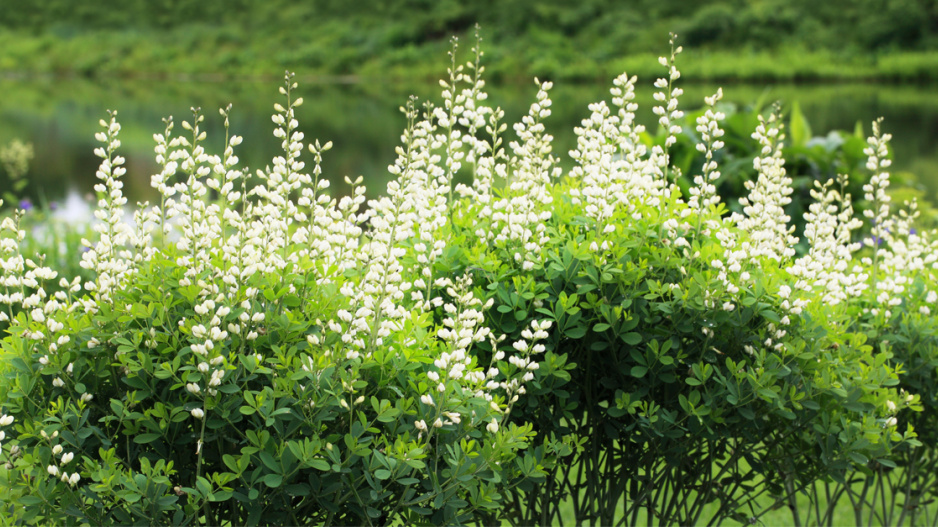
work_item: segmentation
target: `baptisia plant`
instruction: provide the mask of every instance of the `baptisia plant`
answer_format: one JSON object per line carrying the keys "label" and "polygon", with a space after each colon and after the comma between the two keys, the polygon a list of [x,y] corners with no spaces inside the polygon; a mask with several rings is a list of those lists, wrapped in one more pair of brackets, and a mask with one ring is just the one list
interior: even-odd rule
{"label": "baptisia plant", "polygon": [[[802,512],[793,506],[793,522],[799,525],[806,521],[821,525],[832,525],[835,521],[834,509],[848,503],[855,523],[933,525],[937,519],[930,505],[938,492],[934,475],[938,460],[935,449],[936,387],[938,380],[938,348],[933,310],[938,299],[935,271],[938,267],[938,246],[933,233],[917,231],[913,224],[919,213],[914,201],[895,212],[890,206],[891,198],[886,191],[890,182],[888,148],[889,134],[881,132],[881,122],[876,121],[865,152],[868,170],[874,175],[863,188],[868,208],[863,213],[871,222],[870,234],[860,243],[850,243],[849,232],[860,223],[853,218],[849,197],[844,191],[845,177],[840,178],[836,188],[818,186],[817,203],[806,216],[810,230],[819,240],[811,246],[817,248],[797,262],[794,269],[801,279],[798,284],[812,302],[824,302],[847,314],[850,329],[866,334],[879,351],[900,369],[898,396],[887,400],[880,411],[890,425],[905,417],[918,434],[918,440],[902,445],[889,458],[874,460],[832,481],[820,482],[810,488],[811,506]],[[860,256],[859,261],[852,260],[850,255],[856,251]]]}
{"label": "baptisia plant", "polygon": [[[674,42],[656,96],[659,133],[651,136],[635,119],[635,78],[624,74],[614,80],[611,101],[590,105],[566,178],[547,131],[552,83],[537,81],[535,101],[509,137],[502,109],[489,106],[477,39],[473,61],[460,65],[454,51],[439,105],[410,101],[403,109],[407,122],[384,196],[366,203],[363,181],[348,179],[352,195],[333,198],[320,164],[332,143],[307,145],[296,119],[296,84],[288,73],[272,120],[284,153],[251,177],[235,153],[242,139],[228,132],[229,107],[221,111],[226,131],[223,153],[209,153],[198,108],[177,136],[172,118],[155,137],[159,204],[137,206],[132,224],[124,222],[123,166],[116,113],[102,123],[96,233],[81,261],[91,279],[62,276],[23,255],[18,214],[3,220],[0,247],[4,374],[0,383],[0,494],[6,516],[22,523],[295,524],[557,524],[565,501],[579,524],[689,523],[730,518],[748,521],[826,476],[842,479],[851,466],[887,460],[896,447],[917,445],[899,407],[918,408],[915,384],[901,394],[886,338],[855,324],[853,304],[872,319],[892,321],[908,280],[893,271],[918,260],[932,262],[933,246],[915,240],[908,225],[877,219],[875,237],[894,239],[868,261],[853,261],[853,209],[823,182],[811,211],[808,254],[797,257],[786,208],[792,188],[781,153],[784,136],[777,115],[764,116],[753,136],[760,148],[740,211],[729,215],[717,192],[723,132],[719,90],[694,124],[704,161],[686,194],[673,154],[683,116]],[[471,184],[456,184],[457,175],[469,173]],[[870,305],[847,302],[858,295]]]}
{"label": "baptisia plant", "polygon": [[[509,340],[485,326],[485,311],[490,308],[468,274],[438,272],[433,263],[446,247],[449,188],[461,144],[457,123],[465,95],[450,93],[449,104],[420,119],[414,103],[406,108],[408,123],[386,194],[363,210],[364,189],[357,180],[351,197],[331,198],[319,162],[332,143],[308,145],[314,161],[310,174],[301,156],[305,146],[294,112],[303,102],[289,73],[273,118],[284,153],[256,175],[261,184],[251,187],[235,153],[241,137],[228,135],[222,155],[208,153],[198,109],[177,136],[171,118],[155,140],[160,172],[151,179],[161,196],[159,205],[139,204],[132,223],[124,223],[123,170],[116,112],[102,122],[96,234],[81,262],[95,277],[83,284],[66,280],[64,291],[49,297],[45,292],[57,273],[37,266],[17,251],[24,234],[14,216],[3,221],[3,296],[9,328],[2,344],[7,369],[2,384],[3,467],[0,471],[6,516],[25,523],[310,524],[464,523],[486,511],[500,511],[507,489],[544,473],[537,453],[525,450],[533,436],[532,427],[506,419],[536,369],[551,322],[532,320],[524,336]],[[482,362],[472,350],[481,343],[498,352]]]}
{"label": "baptisia plant", "polygon": [[[542,485],[524,484],[512,492],[511,518],[515,524],[555,524],[572,519],[562,516],[565,499],[576,523],[628,525],[644,521],[680,525],[731,518],[747,522],[792,499],[820,477],[842,477],[851,466],[888,458],[896,442],[915,444],[914,430],[896,419],[890,405],[900,399],[894,386],[901,367],[889,361],[889,351],[871,347],[867,334],[850,325],[850,315],[810,296],[800,288],[807,259],[796,262],[795,237],[785,210],[792,191],[782,155],[784,136],[777,112],[762,117],[752,137],[760,145],[739,214],[728,214],[716,191],[722,142],[720,91],[710,97],[695,123],[704,160],[686,197],[676,182],[680,177],[670,156],[680,125],[677,48],[660,60],[668,74],[655,83],[659,134],[651,137],[635,120],[635,78],[623,75],[614,80],[611,101],[592,104],[577,134],[577,148],[569,154],[577,165],[561,180],[550,170],[525,170],[529,166],[555,166],[548,137],[540,127],[550,100],[539,95],[520,131],[536,130],[529,142],[513,144],[515,157],[489,148],[494,173],[509,174],[503,191],[489,198],[489,183],[475,188],[476,199],[458,204],[453,228],[467,236],[461,246],[482,248],[453,253],[452,267],[467,266],[485,281],[496,306],[488,315],[494,328],[506,334],[519,334],[533,317],[554,321],[543,362],[513,418],[535,424],[544,451],[560,459]],[[536,243],[521,245],[506,234],[498,211],[536,200],[544,204]],[[833,239],[819,224],[810,234],[815,261],[850,257],[831,243],[848,244],[856,223],[846,211]],[[829,280],[831,294],[862,295],[863,274]],[[508,231],[531,239],[530,215],[508,216]],[[535,155],[540,162],[518,162],[520,155]]]}

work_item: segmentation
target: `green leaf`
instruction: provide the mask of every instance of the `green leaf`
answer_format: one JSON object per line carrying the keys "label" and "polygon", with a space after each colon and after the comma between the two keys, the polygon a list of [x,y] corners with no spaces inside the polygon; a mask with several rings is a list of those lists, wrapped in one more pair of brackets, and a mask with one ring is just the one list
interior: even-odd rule
{"label": "green leaf", "polygon": [[42,503],[42,499],[36,496],[26,495],[28,496],[23,496],[19,498],[18,502],[23,505],[29,507],[41,504]]}
{"label": "green leaf", "polygon": [[134,437],[134,442],[138,444],[147,444],[152,442],[156,440],[161,437],[161,434],[153,433],[144,433]]}
{"label": "green leaf", "polygon": [[221,490],[221,491],[211,494],[210,500],[214,502],[226,501],[232,498],[234,492],[230,491]]}
{"label": "green leaf", "polygon": [[633,366],[631,369],[631,374],[633,377],[640,378],[644,377],[648,373],[648,368],[644,366]]}
{"label": "green leaf", "polygon": [[778,315],[773,311],[769,310],[765,310],[761,312],[761,316],[766,319],[776,324],[780,324],[780,319]]}
{"label": "green leaf", "polygon": [[848,457],[856,463],[861,465],[865,465],[869,462],[869,458],[864,455],[857,452],[849,452]]}
{"label": "green leaf", "polygon": [[212,485],[207,479],[203,477],[199,477],[196,481],[196,485],[197,489],[201,492],[203,496],[209,496],[212,492]]}
{"label": "green leaf", "polygon": [[263,477],[263,481],[268,487],[273,488],[277,488],[282,484],[283,480],[283,476],[279,474],[269,474]]}
{"label": "green leaf", "polygon": [[374,475],[376,479],[382,480],[386,480],[390,478],[391,474],[392,473],[388,470],[384,469],[380,469],[375,471]]}
{"label": "green leaf", "polygon": [[812,131],[800,108],[800,104],[796,101],[792,104],[790,120],[790,133],[793,145],[799,147],[805,146],[812,136]]}
{"label": "green leaf", "polygon": [[405,463],[413,468],[417,469],[418,470],[423,470],[426,466],[424,462],[420,460],[409,459],[405,459]]}
{"label": "green leaf", "polygon": [[305,484],[293,484],[287,485],[284,489],[289,495],[294,496],[308,496],[310,493],[310,489],[309,485]]}
{"label": "green leaf", "polygon": [[893,468],[897,468],[897,466],[895,462],[887,458],[881,458],[876,460],[877,463],[886,467]]}
{"label": "green leaf", "polygon": [[693,406],[689,403],[688,399],[682,394],[679,394],[679,404],[684,411],[689,414],[693,414],[694,410]]}
{"label": "green leaf", "polygon": [[640,334],[636,332],[631,332],[620,335],[620,337],[627,345],[634,346],[642,342],[642,338]]}
{"label": "green leaf", "polygon": [[235,457],[229,454],[225,454],[223,457],[223,461],[226,466],[233,472],[237,474],[241,474],[241,470],[239,469],[237,461]]}
{"label": "green leaf", "polygon": [[330,464],[324,459],[314,459],[309,461],[309,466],[310,466],[321,471],[330,471]]}
{"label": "green leaf", "polygon": [[282,300],[283,304],[288,307],[298,307],[301,303],[300,299],[296,295],[290,294],[285,296]]}

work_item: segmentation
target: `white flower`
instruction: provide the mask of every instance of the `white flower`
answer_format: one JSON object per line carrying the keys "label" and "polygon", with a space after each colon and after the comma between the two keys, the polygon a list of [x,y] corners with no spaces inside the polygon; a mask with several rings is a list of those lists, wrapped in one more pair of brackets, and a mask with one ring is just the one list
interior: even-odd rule
{"label": "white flower", "polygon": [[202,409],[200,408],[194,408],[196,409],[191,410],[191,415],[195,418],[200,420],[204,417],[204,413]]}
{"label": "white flower", "polygon": [[12,415],[8,415],[4,414],[0,419],[0,426],[7,426],[13,423],[14,422],[14,418]]}
{"label": "white flower", "polygon": [[486,425],[486,429],[491,433],[495,433],[498,431],[499,427],[497,421],[493,418],[490,423]]}
{"label": "white flower", "polygon": [[66,452],[61,458],[61,462],[63,465],[67,465],[74,457],[74,453],[72,452]]}
{"label": "white flower", "polygon": [[63,449],[62,445],[57,444],[52,448],[52,452],[54,455],[58,455],[62,453]]}

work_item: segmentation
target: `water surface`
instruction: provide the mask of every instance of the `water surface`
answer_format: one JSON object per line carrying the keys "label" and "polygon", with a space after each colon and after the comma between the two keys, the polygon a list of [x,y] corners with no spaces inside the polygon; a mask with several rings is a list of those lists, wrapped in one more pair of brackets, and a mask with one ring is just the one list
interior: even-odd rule
{"label": "water surface", "polygon": [[[117,110],[121,125],[122,154],[127,160],[125,191],[133,202],[156,198],[149,177],[158,169],[153,158],[153,134],[163,130],[163,118],[172,115],[177,123],[175,133],[184,133],[179,122],[191,118],[190,107],[203,108],[208,150],[219,153],[225,134],[217,109],[232,103],[231,131],[245,138],[238,152],[242,164],[252,171],[270,165],[270,159],[280,153],[270,117],[275,102],[282,102],[277,83],[265,82],[117,81],[102,83],[82,79],[0,79],[0,145],[16,138],[32,142],[37,154],[29,173],[30,185],[27,192],[32,199],[61,202],[91,193],[99,160],[93,154],[99,119],[107,117],[106,109]],[[869,133],[869,122],[880,116],[885,117],[885,129],[894,135],[895,170],[915,173],[933,203],[938,195],[938,103],[933,87],[911,87],[857,84],[852,85],[798,86],[794,85],[764,86],[734,85],[724,87],[725,99],[745,106],[757,100],[798,101],[817,136],[834,129],[852,130],[859,120]],[[324,174],[334,182],[335,193],[345,193],[343,177],[363,175],[371,196],[381,193],[388,177],[386,167],[393,162],[405,120],[399,109],[410,94],[439,101],[438,86],[422,84],[407,86],[337,85],[301,84],[296,93],[306,101],[297,114],[307,140],[333,141],[335,146],[324,159]],[[597,84],[580,85],[556,85],[552,92],[553,114],[546,124],[556,139],[555,150],[565,159],[567,151],[576,144],[572,129],[588,114],[587,104],[608,97],[608,86]],[[537,88],[533,85],[490,87],[492,103],[504,107],[510,123],[520,118],[532,100]],[[650,79],[639,89],[639,121],[654,129]],[[686,85],[682,105],[687,110],[701,106],[703,97],[714,92],[715,86]],[[0,173],[0,191],[9,184]]]}

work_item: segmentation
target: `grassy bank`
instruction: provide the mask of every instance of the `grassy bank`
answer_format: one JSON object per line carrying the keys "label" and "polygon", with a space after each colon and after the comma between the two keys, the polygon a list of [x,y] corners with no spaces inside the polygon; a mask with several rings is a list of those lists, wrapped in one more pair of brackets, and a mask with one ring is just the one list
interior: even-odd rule
{"label": "grassy bank", "polygon": [[[226,27],[186,26],[163,30],[124,30],[102,29],[67,33],[0,30],[0,72],[9,75],[53,74],[63,76],[186,79],[275,78],[288,68],[311,80],[346,82],[423,78],[430,80],[446,65],[445,52],[450,43],[444,38],[400,45],[365,39],[351,40],[342,33],[321,32],[303,40],[280,34],[250,34]],[[700,82],[757,82],[772,81],[797,82],[841,81],[938,82],[938,51],[884,51],[876,53],[808,49],[794,42],[771,49],[746,48],[689,50],[684,57],[683,79]],[[553,38],[509,41],[487,40],[486,60],[489,79],[498,82],[526,82],[533,77],[569,81],[604,80],[626,71],[647,79],[660,74],[655,52],[616,52],[581,47],[576,39]],[[466,50],[471,34],[463,33]]]}

